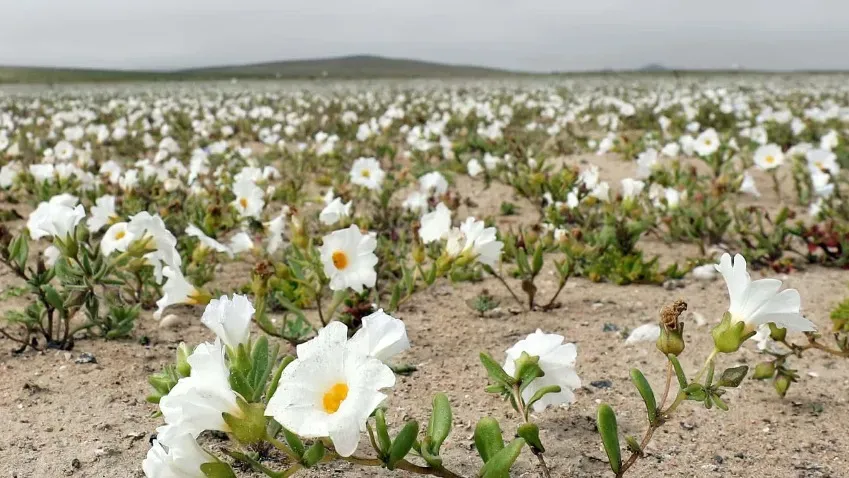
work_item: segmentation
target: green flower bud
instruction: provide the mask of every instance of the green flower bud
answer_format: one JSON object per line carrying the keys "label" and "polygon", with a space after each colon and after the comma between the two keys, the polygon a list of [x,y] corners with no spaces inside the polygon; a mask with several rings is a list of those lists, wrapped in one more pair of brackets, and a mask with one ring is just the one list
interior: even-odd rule
{"label": "green flower bud", "polygon": [[190,376],[191,372],[191,367],[187,360],[187,359],[192,353],[192,349],[182,341],[177,348],[176,369],[178,373],[181,377],[186,377]]}
{"label": "green flower bud", "polygon": [[720,352],[725,353],[733,353],[737,351],[744,342],[755,334],[754,330],[747,330],[747,323],[740,321],[732,322],[730,313],[726,312],[722,320],[711,332],[716,349]]}
{"label": "green flower bud", "polygon": [[237,402],[239,407],[237,414],[223,413],[223,418],[226,424],[229,426],[231,435],[244,444],[250,444],[257,443],[265,439],[267,434],[266,429],[267,420],[264,414],[264,405],[260,403],[247,403],[242,398],[237,398]]}
{"label": "green flower bud", "polygon": [[671,354],[677,356],[681,354],[685,348],[685,342],[683,338],[683,323],[679,322],[673,329],[669,329],[665,326],[661,326],[660,336],[656,342],[656,348],[665,355]]}
{"label": "green flower bud", "polygon": [[780,342],[784,341],[786,337],[787,332],[786,328],[779,327],[772,323],[768,324],[770,331],[770,338],[775,341]]}
{"label": "green flower bud", "polygon": [[783,398],[786,394],[792,382],[792,379],[786,375],[778,375],[773,382],[775,389],[779,395]]}
{"label": "green flower bud", "polygon": [[754,369],[753,378],[761,380],[766,379],[772,378],[775,374],[775,366],[774,362],[770,361],[771,362],[763,362],[758,364]]}

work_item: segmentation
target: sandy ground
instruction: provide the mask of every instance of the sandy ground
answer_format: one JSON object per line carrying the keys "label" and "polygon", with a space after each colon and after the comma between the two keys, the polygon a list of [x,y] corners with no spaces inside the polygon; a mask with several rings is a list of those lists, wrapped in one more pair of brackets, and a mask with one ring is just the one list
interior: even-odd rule
{"label": "sandy ground", "polygon": [[[465,476],[475,476],[481,463],[472,449],[473,426],[481,416],[497,417],[508,436],[518,426],[518,419],[499,398],[482,393],[488,381],[477,354],[485,350],[501,361],[507,348],[537,328],[563,335],[578,345],[578,372],[584,383],[573,406],[536,414],[553,477],[608,477],[606,459],[593,423],[598,402],[608,402],[617,410],[622,433],[642,436],[645,410],[627,376],[631,367],[641,368],[656,390],[662,389],[665,364],[651,342],[625,347],[621,332],[656,319],[659,308],[680,297],[691,306],[686,316],[688,345],[681,362],[693,374],[711,349],[710,327],[728,306],[724,282],[684,281],[684,287],[671,292],[659,286],[617,286],[572,279],[560,297],[561,307],[552,311],[518,313],[508,294],[493,278],[479,283],[455,285],[442,281],[414,297],[396,315],[406,322],[413,348],[397,360],[419,366],[413,376],[400,378],[388,402],[388,420],[396,430],[408,418],[427,421],[432,393],[446,391],[454,408],[454,431],[442,449],[447,466]],[[141,462],[149,448],[149,438],[161,421],[152,416],[156,408],[145,402],[147,376],[173,360],[174,350],[181,340],[194,345],[214,336],[200,324],[201,308],[178,307],[171,310],[186,319],[179,330],[160,329],[146,311],[132,340],[109,342],[91,339],[79,340],[72,352],[9,354],[15,344],[0,338],[0,425],[0,477],[36,478],[73,477],[142,477]],[[627,477],[849,477],[849,448],[844,421],[849,412],[849,382],[844,363],[814,352],[799,363],[801,378],[784,400],[778,398],[769,382],[746,380],[741,388],[728,392],[729,413],[687,404],[655,436],[644,458]],[[829,327],[828,312],[847,292],[848,275],[843,271],[812,268],[787,276],[787,286],[799,289],[806,315],[823,329]],[[493,214],[510,189],[482,190],[478,182],[460,185],[464,195],[473,196],[483,212]],[[297,476],[400,476],[404,474],[340,464],[307,472]],[[501,307],[482,318],[465,303],[487,289],[501,301]],[[524,453],[513,470],[516,477],[539,477],[532,455]],[[756,364],[761,359],[752,344],[745,350],[719,365]],[[540,300],[547,300],[557,287],[553,274],[546,268],[538,283]],[[219,277],[238,284],[248,265],[231,263]],[[526,223],[525,213],[536,213],[531,204],[511,199],[522,207],[522,214],[505,220]],[[0,304],[0,311],[22,307],[24,300],[18,297]],[[12,284],[10,273],[0,268],[0,291]],[[97,363],[75,363],[81,352],[95,355]],[[657,246],[653,251],[679,257],[680,251]],[[204,437],[210,447],[227,446],[215,437]],[[703,316],[709,325],[696,326],[694,313]],[[359,454],[369,454],[364,439]],[[148,346],[139,343],[142,336],[150,338]],[[258,476],[245,471],[239,476]]]}

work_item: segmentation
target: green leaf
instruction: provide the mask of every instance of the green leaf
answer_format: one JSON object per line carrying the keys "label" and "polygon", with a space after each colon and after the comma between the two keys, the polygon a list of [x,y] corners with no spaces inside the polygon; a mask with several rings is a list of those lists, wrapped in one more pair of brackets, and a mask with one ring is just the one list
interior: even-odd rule
{"label": "green leaf", "polygon": [[212,462],[208,463],[205,463],[200,466],[200,469],[204,474],[206,478],[236,478],[236,476],[229,464],[222,462]]}
{"label": "green leaf", "polygon": [[324,458],[325,452],[325,447],[321,441],[317,441],[303,454],[303,464],[307,467],[311,467],[320,462]]}
{"label": "green leaf", "polygon": [[378,408],[375,412],[375,425],[377,436],[377,442],[380,449],[378,450],[381,454],[385,454],[389,451],[391,444],[391,440],[388,431],[385,418],[385,413],[382,408]]}
{"label": "green leaf", "polygon": [[480,360],[487,371],[489,376],[496,384],[505,386],[505,387],[509,388],[516,384],[516,380],[504,371],[502,367],[493,360],[488,354],[481,352],[480,355]]}
{"label": "green leaf", "polygon": [[705,401],[707,394],[702,384],[694,383],[687,386],[683,391],[686,395],[688,400],[701,401]]}
{"label": "green leaf", "polygon": [[280,364],[274,374],[269,385],[265,395],[267,401],[273,396],[277,389],[281,377],[283,372],[288,365],[296,359],[290,355],[286,355],[282,360]]}
{"label": "green leaf", "polygon": [[597,414],[597,427],[601,436],[603,445],[608,456],[610,467],[614,474],[619,474],[622,465],[621,454],[618,433],[618,427],[615,413],[609,405],[603,403],[599,406]]}
{"label": "green leaf", "polygon": [[529,274],[531,272],[531,268],[528,261],[526,252],[524,248],[518,248],[516,256],[516,263],[520,270],[523,275]]}
{"label": "green leaf", "polygon": [[739,386],[742,381],[747,375],[749,367],[746,365],[742,365],[737,367],[729,368],[722,372],[718,385],[724,387],[729,387],[733,388]]}
{"label": "green leaf", "polygon": [[389,470],[393,470],[396,463],[405,458],[412,448],[418,435],[419,429],[418,421],[412,420],[408,421],[393,441],[389,450],[389,456],[386,463]]}
{"label": "green leaf", "polygon": [[515,438],[512,442],[497,453],[482,467],[480,474],[481,478],[505,478],[509,477],[509,470],[515,462],[525,444],[525,440],[521,438]]}
{"label": "green leaf", "polygon": [[625,437],[628,450],[641,456],[644,454],[641,448],[640,444],[635,437],[629,435]]}
{"label": "green leaf", "polygon": [[630,373],[632,381],[640,394],[646,406],[648,419],[650,424],[654,424],[657,419],[657,403],[652,388],[644,376],[639,369],[633,368]]}
{"label": "green leaf", "polygon": [[453,418],[450,403],[447,396],[443,393],[437,393],[433,399],[433,409],[428,428],[428,436],[431,442],[430,450],[434,455],[438,455],[441,445],[450,433],[453,425]]}
{"label": "green leaf", "polygon": [[44,296],[48,304],[55,309],[60,311],[64,311],[64,301],[61,296],[56,290],[55,288],[50,285],[44,285],[42,289],[44,293]]}
{"label": "green leaf", "polygon": [[281,427],[281,430],[284,436],[286,442],[294,453],[300,457],[303,457],[305,452],[305,447],[302,441],[299,436],[285,428],[286,427]]}
{"label": "green leaf", "polygon": [[496,454],[504,448],[503,436],[498,421],[491,417],[484,417],[479,420],[476,426],[474,434],[474,440],[475,446],[483,462],[486,463]]}
{"label": "green leaf", "polygon": [[539,427],[533,423],[525,423],[518,427],[517,434],[518,436],[524,439],[529,446],[536,451],[544,453],[545,449],[541,442],[539,435]]}
{"label": "green leaf", "polygon": [[535,277],[540,271],[543,265],[543,246],[541,242],[540,242],[534,252],[532,263],[532,272]]}
{"label": "green leaf", "polygon": [[420,444],[419,451],[425,462],[432,467],[436,467],[437,468],[442,466],[442,458],[437,454],[431,453],[432,445],[431,438],[427,435]]}
{"label": "green leaf", "polygon": [[392,311],[396,310],[398,304],[400,300],[402,289],[402,285],[400,281],[396,283],[392,289],[392,293],[390,301],[389,310]]}
{"label": "green leaf", "polygon": [[668,354],[667,357],[674,369],[679,385],[680,389],[685,389],[688,385],[686,377],[680,362],[677,357],[673,354]]}
{"label": "green leaf", "polygon": [[530,409],[535,403],[541,399],[546,395],[550,393],[561,393],[561,387],[556,385],[550,385],[542,387],[536,391],[526,403],[526,408]]}

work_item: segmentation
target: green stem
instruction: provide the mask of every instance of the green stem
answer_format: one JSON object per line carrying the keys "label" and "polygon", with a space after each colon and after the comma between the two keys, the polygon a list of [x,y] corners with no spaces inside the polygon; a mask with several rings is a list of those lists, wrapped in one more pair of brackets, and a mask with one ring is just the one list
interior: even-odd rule
{"label": "green stem", "polygon": [[507,289],[510,294],[520,307],[524,308],[524,304],[521,299],[517,296],[501,275],[497,273],[494,269],[490,269],[491,274],[500,281],[503,286]]}
{"label": "green stem", "polygon": [[702,377],[707,371],[710,366],[711,368],[715,359],[719,352],[720,351],[715,348],[708,357],[703,365],[701,369],[692,382],[699,382]]}

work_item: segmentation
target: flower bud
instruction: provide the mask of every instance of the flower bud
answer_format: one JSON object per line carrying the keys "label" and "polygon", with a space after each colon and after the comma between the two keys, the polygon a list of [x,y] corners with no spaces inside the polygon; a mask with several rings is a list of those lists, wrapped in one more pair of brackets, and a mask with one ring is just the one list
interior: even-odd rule
{"label": "flower bud", "polygon": [[776,391],[783,398],[786,394],[792,382],[791,378],[786,375],[780,374],[775,379],[773,383]]}
{"label": "flower bud", "polygon": [[257,443],[265,439],[267,435],[266,428],[267,421],[264,414],[265,410],[264,405],[260,403],[247,403],[242,399],[237,397],[237,401],[239,408],[238,415],[226,413],[222,414],[225,422],[230,429],[230,433],[240,442],[244,444],[250,444]]}
{"label": "flower bud", "polygon": [[681,354],[685,348],[685,342],[683,338],[683,323],[678,323],[676,328],[672,329],[669,329],[664,326],[661,327],[660,334],[656,343],[656,348],[665,355],[671,354],[677,356]]}
{"label": "flower bud", "polygon": [[191,348],[182,341],[177,348],[176,369],[181,377],[186,377],[190,376],[191,372],[191,367],[187,360],[192,353]]}
{"label": "flower bud", "polygon": [[523,378],[528,378],[532,375],[536,375],[528,381],[541,375],[538,374],[541,370],[538,365],[540,357],[538,356],[531,356],[526,352],[522,352],[519,358],[514,361],[515,367],[514,378],[518,380],[523,380]]}
{"label": "flower bud", "polygon": [[416,244],[412,251],[412,256],[416,264],[423,264],[426,258],[425,250],[421,244]]}
{"label": "flower bud", "polygon": [[784,341],[786,337],[787,329],[785,328],[779,327],[773,323],[769,323],[768,326],[770,330],[770,338],[776,342],[780,342]]}
{"label": "flower bud", "polygon": [[719,352],[726,353],[732,353],[737,351],[744,342],[755,334],[754,330],[746,332],[746,323],[742,321],[737,321],[732,323],[731,314],[726,312],[723,317],[722,321],[710,332],[714,340],[715,347]]}
{"label": "flower bud", "polygon": [[775,375],[775,365],[773,361],[759,363],[756,367],[753,374],[753,378],[761,380],[771,378]]}

